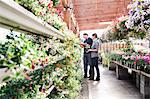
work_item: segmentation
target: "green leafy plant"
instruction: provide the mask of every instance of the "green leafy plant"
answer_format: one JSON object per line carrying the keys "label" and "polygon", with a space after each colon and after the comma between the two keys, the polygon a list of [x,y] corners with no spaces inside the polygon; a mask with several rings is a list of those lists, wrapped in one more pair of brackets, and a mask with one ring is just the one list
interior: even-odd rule
{"label": "green leafy plant", "polygon": [[53,1],[53,5],[56,6],[60,3],[60,0],[51,0]]}
{"label": "green leafy plant", "polygon": [[[60,41],[53,38],[52,39],[40,36],[34,35],[24,35],[20,34],[22,35],[11,35],[7,37],[7,41],[3,44],[2,43],[0,48],[1,52],[0,55],[7,56],[10,54],[8,53],[13,53],[13,54],[9,56],[7,60],[4,61],[5,57],[2,61],[1,59],[1,64],[5,62],[5,66],[9,68],[9,70],[13,72],[10,76],[6,77],[2,80],[6,82],[6,85],[1,86],[0,89],[0,98],[6,97],[10,98],[25,99],[25,98],[30,99],[41,97],[46,98],[46,97],[53,98],[60,97],[67,98],[71,98],[78,97],[81,86],[81,82],[83,77],[82,75],[82,71],[80,67],[80,51],[79,41],[73,33],[70,37],[66,37],[65,41],[61,42]],[[50,85],[54,85],[57,90],[55,93],[47,93],[47,90],[52,86]],[[11,59],[14,57],[19,57],[18,60],[12,60],[12,64],[11,62],[10,64],[8,59]],[[64,56],[64,58],[59,60],[60,56]],[[16,50],[19,47],[20,50],[17,53]],[[2,49],[6,49],[5,50],[6,53],[3,53]]]}
{"label": "green leafy plant", "polygon": [[13,0],[22,6],[26,9],[31,12],[35,15],[39,17],[41,19],[49,24],[58,30],[62,30],[61,29],[65,24],[62,19],[63,15],[62,17],[62,11],[55,7],[59,4],[60,1],[58,0]]}

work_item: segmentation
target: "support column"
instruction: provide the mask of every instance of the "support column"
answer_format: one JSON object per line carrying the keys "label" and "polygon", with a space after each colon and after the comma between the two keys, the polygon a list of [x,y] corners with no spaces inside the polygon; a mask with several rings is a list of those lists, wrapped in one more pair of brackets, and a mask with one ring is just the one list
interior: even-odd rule
{"label": "support column", "polygon": [[136,73],[136,86],[140,91],[140,74],[138,73]]}
{"label": "support column", "polygon": [[140,92],[140,74],[136,72],[132,72],[132,80],[133,84],[136,86],[136,89],[137,87]]}
{"label": "support column", "polygon": [[116,68],[116,64],[112,62],[111,61],[108,67],[109,70],[115,70]]}
{"label": "support column", "polygon": [[142,98],[145,99],[150,99],[150,78],[143,75],[141,75],[140,78],[141,79],[140,82],[140,93],[142,94]]}

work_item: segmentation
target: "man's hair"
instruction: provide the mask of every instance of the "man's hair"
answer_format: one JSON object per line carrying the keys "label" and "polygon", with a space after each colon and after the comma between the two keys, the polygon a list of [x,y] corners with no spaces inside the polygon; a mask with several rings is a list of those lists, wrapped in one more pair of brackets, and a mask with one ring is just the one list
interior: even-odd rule
{"label": "man's hair", "polygon": [[91,35],[94,36],[96,37],[94,38],[97,38],[97,34],[95,33]]}
{"label": "man's hair", "polygon": [[85,33],[82,35],[86,35],[89,36],[87,35],[89,34]]}

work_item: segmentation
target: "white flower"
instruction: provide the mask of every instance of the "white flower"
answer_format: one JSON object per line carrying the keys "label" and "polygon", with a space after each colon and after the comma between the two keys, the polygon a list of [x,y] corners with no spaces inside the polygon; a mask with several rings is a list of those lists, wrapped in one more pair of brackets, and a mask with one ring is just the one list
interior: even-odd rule
{"label": "white flower", "polygon": [[147,18],[146,17],[150,15],[150,6],[149,8],[150,4],[150,0],[143,0],[145,1],[138,0],[134,0],[134,2],[127,7],[130,9],[129,14],[129,18],[127,22],[125,23],[127,27],[127,28],[134,29],[138,32],[140,30],[142,30],[146,32],[149,30],[149,27],[147,27],[147,24],[149,24],[149,19]]}
{"label": "white flower", "polygon": [[7,85],[6,84],[5,82],[4,82],[2,83],[0,83],[0,88]]}

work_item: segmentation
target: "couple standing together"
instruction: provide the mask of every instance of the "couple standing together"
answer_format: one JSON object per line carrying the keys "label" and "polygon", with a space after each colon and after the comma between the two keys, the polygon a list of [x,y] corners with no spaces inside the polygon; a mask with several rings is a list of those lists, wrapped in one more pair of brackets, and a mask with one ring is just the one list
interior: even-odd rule
{"label": "couple standing together", "polygon": [[87,33],[84,33],[83,36],[84,40],[85,38],[84,42],[81,43],[82,47],[84,47],[84,53],[83,57],[84,67],[84,78],[87,78],[88,70],[88,65],[90,65],[89,74],[89,80],[94,80],[94,73],[95,75],[94,71],[94,67],[96,68],[97,76],[95,80],[98,81],[100,80],[100,74],[98,64],[98,54],[99,46],[99,42],[97,38],[97,34],[95,32],[92,36],[92,40],[90,37],[89,38]]}

